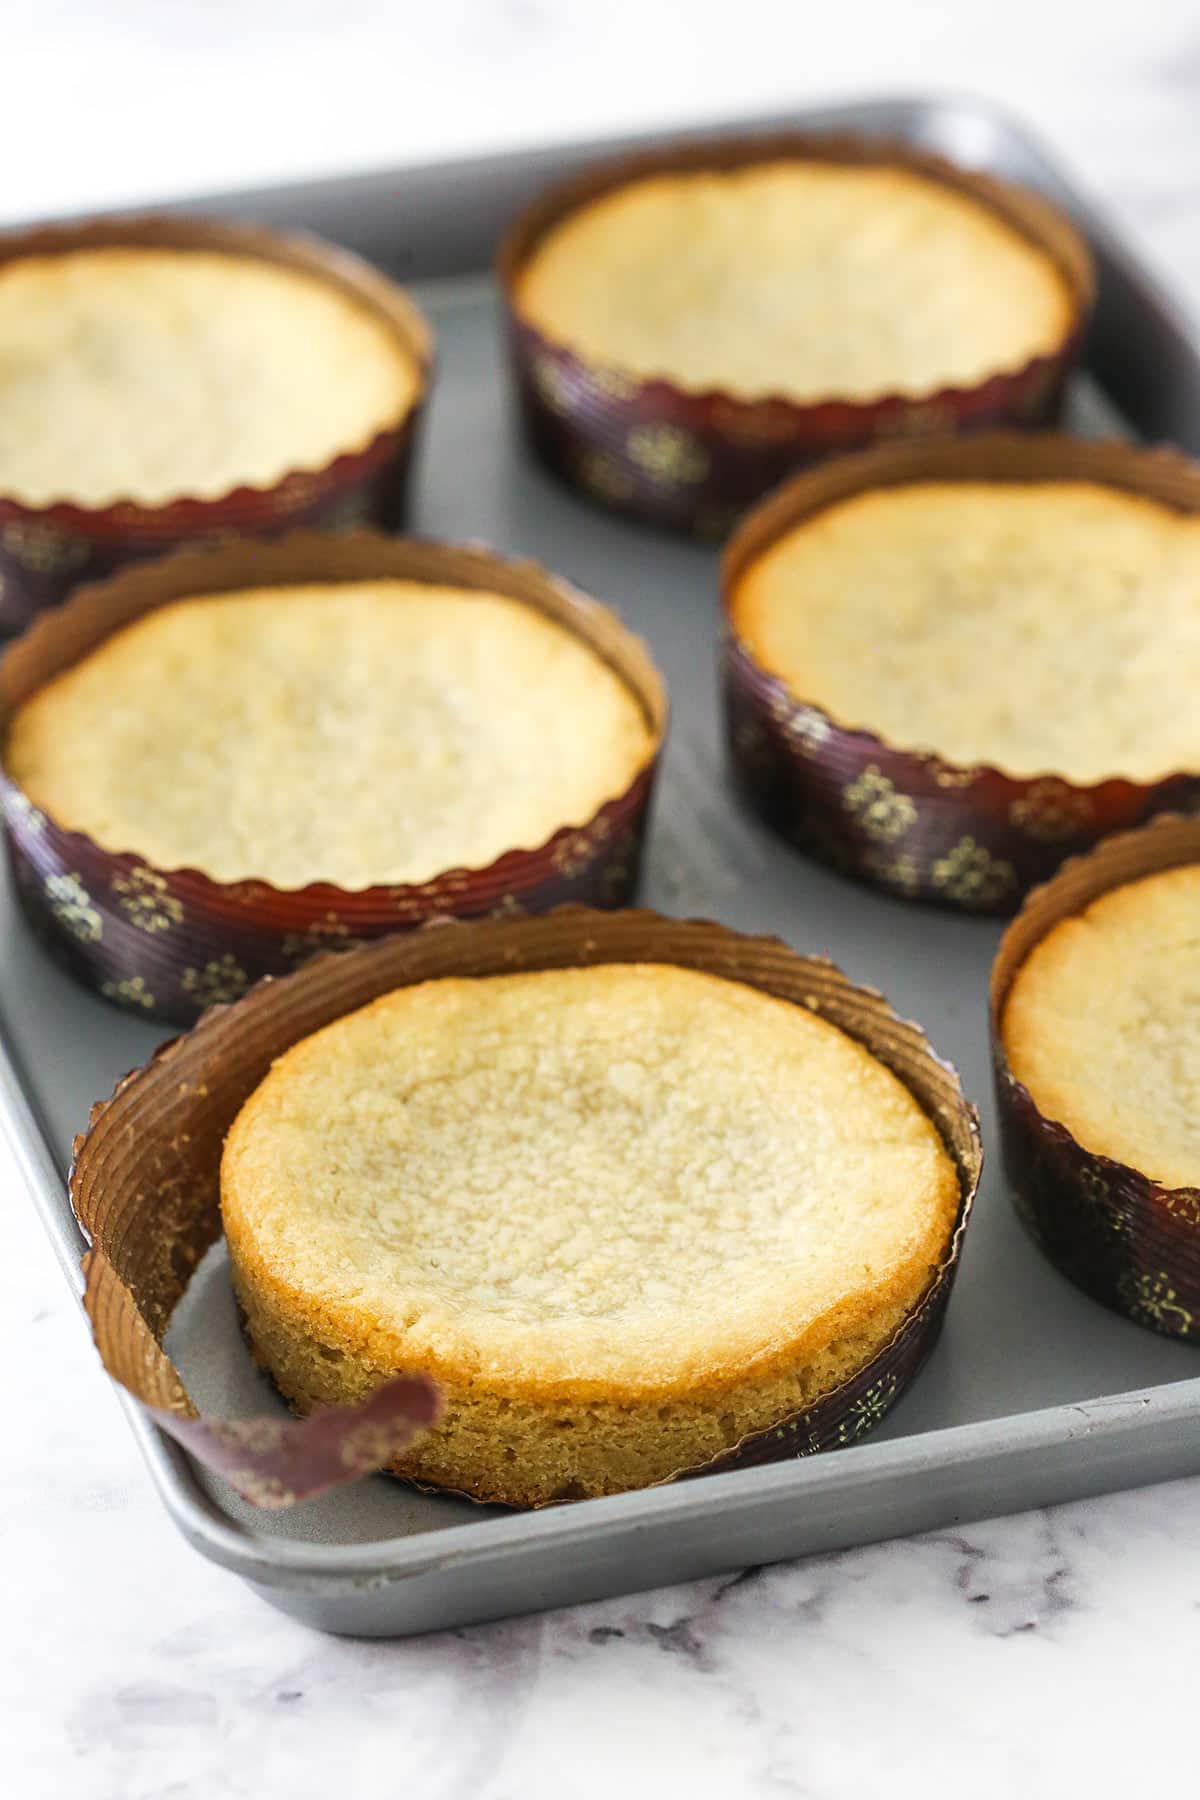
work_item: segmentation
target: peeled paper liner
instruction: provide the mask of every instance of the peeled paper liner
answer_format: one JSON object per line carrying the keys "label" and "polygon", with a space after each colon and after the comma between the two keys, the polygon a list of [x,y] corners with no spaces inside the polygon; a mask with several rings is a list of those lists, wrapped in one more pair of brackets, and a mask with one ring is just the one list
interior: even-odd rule
{"label": "peeled paper liner", "polygon": [[[725,536],[739,514],[799,467],[892,438],[926,438],[992,426],[1045,424],[1056,418],[1068,374],[1080,354],[1094,295],[1094,271],[1088,246],[1063,213],[1035,194],[903,143],[864,135],[791,132],[692,140],[594,166],[543,192],[510,227],[498,260],[514,372],[527,431],[538,455],[554,471],[605,505],[701,536]],[[1071,296],[1071,322],[1056,349],[967,386],[946,386],[922,394],[891,393],[864,400],[796,401],[782,394],[754,400],[717,390],[700,391],[599,366],[536,328],[522,313],[518,296],[521,272],[547,233],[564,218],[601,196],[645,177],[667,172],[722,171],[785,159],[903,168],[936,180],[999,216],[1053,260]]]}
{"label": "peeled paper liner", "polygon": [[538,919],[481,921],[396,936],[339,956],[322,955],[285,979],[263,981],[236,1005],[216,1007],[190,1032],[169,1043],[93,1110],[88,1132],[77,1141],[70,1185],[73,1208],[90,1241],[85,1302],[104,1366],[197,1458],[258,1505],[281,1506],[382,1465],[418,1430],[436,1419],[437,1395],[421,1377],[400,1375],[359,1408],[335,1409],[289,1423],[274,1417],[231,1420],[198,1414],[162,1345],[172,1316],[199,1261],[220,1235],[219,1166],[224,1139],[239,1110],[281,1053],[319,1028],[396,988],[432,979],[622,962],[671,963],[735,980],[818,1012],[862,1043],[903,1081],[934,1121],[959,1172],[962,1200],[952,1240],[920,1303],[869,1365],[805,1411],[742,1443],[710,1468],[764,1462],[854,1442],[882,1418],[925,1358],[940,1329],[982,1163],[978,1121],[952,1068],[937,1057],[918,1026],[899,1019],[879,994],[857,986],[825,960],[801,957],[777,940],[744,936],[714,923],[671,920],[647,911],[605,913],[568,905]]}
{"label": "peeled paper liner", "polygon": [[1066,863],[1054,880],[1032,893],[1002,938],[991,978],[991,1032],[1002,1154],[1019,1215],[1041,1250],[1071,1281],[1105,1305],[1162,1334],[1200,1342],[1200,1187],[1163,1187],[1137,1169],[1083,1148],[1066,1126],[1042,1113],[1030,1091],[1011,1074],[1002,1037],[1003,1012],[1016,974],[1034,948],[1062,921],[1079,913],[1102,894],[1166,869],[1200,863],[1200,819],[1167,815],[1140,829],[1109,838],[1089,855]]}
{"label": "peeled paper liner", "polygon": [[666,690],[644,644],[609,610],[531,562],[511,562],[480,546],[458,547],[361,531],[342,535],[300,532],[268,543],[245,540],[132,568],[41,617],[0,661],[0,724],[40,688],[130,622],[173,600],[218,592],[294,584],[398,578],[510,595],[570,630],[612,668],[639,701],[653,735],[653,753],[628,787],[605,802],[589,820],[565,824],[538,848],[512,850],[484,867],[447,870],[425,882],[347,890],[326,881],[287,891],[258,878],[223,884],[199,870],[155,868],[135,853],[108,850],[84,833],[67,830],[36,808],[0,767],[0,794],[17,889],[28,915],[56,958],[81,980],[141,1016],[189,1024],[210,1004],[237,999],[260,975],[286,973],[319,949],[348,949],[363,940],[439,918],[540,911],[572,899],[598,905],[628,904],[635,892],[646,820],[667,719]]}
{"label": "peeled paper liner", "polygon": [[725,550],[722,574],[725,617],[722,659],[727,738],[735,776],[745,800],[785,839],[846,873],[906,897],[982,912],[1011,912],[1031,887],[1048,879],[1065,858],[1086,850],[1112,831],[1136,825],[1155,814],[1200,803],[1200,771],[1180,771],[1148,783],[1116,776],[1088,785],[1049,771],[1024,778],[987,765],[961,766],[933,754],[898,748],[866,729],[849,729],[764,668],[734,628],[733,607],[739,581],[760,556],[801,522],[857,494],[922,481],[1091,482],[1158,501],[1187,514],[1200,513],[1200,467],[1176,451],[1080,440],[1065,435],[996,433],[965,441],[890,446],[849,457],[796,477],[747,517]]}
{"label": "peeled paper liner", "polygon": [[182,495],[156,505],[120,498],[105,506],[79,505],[66,498],[38,506],[0,492],[0,632],[21,629],[39,610],[58,604],[74,586],[108,575],[123,564],[193,543],[237,534],[260,535],[304,525],[332,528],[367,522],[396,527],[403,522],[412,453],[433,369],[433,332],[405,290],[351,253],[311,235],[281,233],[257,226],[170,214],[42,227],[0,234],[0,264],[80,250],[124,247],[211,251],[255,259],[304,272],[339,290],[386,324],[420,373],[418,395],[392,423],[318,467],[290,469],[266,486],[238,485],[226,493],[205,498]]}

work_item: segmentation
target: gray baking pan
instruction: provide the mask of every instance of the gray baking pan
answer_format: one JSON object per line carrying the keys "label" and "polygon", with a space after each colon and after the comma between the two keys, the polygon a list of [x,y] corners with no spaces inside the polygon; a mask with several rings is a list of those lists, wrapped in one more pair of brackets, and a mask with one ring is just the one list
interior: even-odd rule
{"label": "gray baking pan", "polygon": [[[277,1515],[258,1515],[200,1472],[129,1403],[132,1424],[171,1516],[201,1553],[246,1578],[269,1602],[325,1630],[399,1635],[564,1604],[1200,1471],[1200,1355],[1105,1312],[1054,1273],[1017,1226],[995,1154],[984,996],[999,924],[917,908],[852,885],[790,852],[733,807],[721,753],[714,665],[717,606],[716,554],[597,512],[538,469],[516,439],[499,348],[496,304],[487,273],[495,236],[518,203],[542,181],[613,143],[208,199],[196,207],[314,229],[348,244],[418,287],[438,329],[441,355],[413,522],[426,535],[482,539],[506,551],[534,555],[616,605],[652,643],[673,692],[674,723],[654,824],[644,899],[669,913],[712,916],[831,956],[855,978],[881,987],[904,1015],[920,1018],[981,1109],[990,1157],[945,1332],[927,1368],[875,1437],[837,1453],[519,1516],[414,1493],[380,1476]],[[898,135],[1041,188],[1069,209],[1091,237],[1100,261],[1100,306],[1087,365],[1071,401],[1077,430],[1119,429],[1200,451],[1200,335],[1026,135],[1001,115],[972,101],[913,99],[850,104],[763,123],[849,126]],[[0,1116],[68,1274],[78,1287],[81,1242],[64,1194],[68,1148],[94,1100],[152,1049],[157,1033],[81,990],[44,959],[5,891]],[[276,1403],[251,1368],[239,1337],[220,1246],[199,1271],[171,1334],[170,1347],[199,1402],[245,1412]]]}

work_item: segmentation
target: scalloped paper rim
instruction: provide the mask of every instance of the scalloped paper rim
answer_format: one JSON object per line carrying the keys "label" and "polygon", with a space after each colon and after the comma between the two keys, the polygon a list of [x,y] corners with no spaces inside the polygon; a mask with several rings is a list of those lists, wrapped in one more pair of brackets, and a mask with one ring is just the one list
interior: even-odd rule
{"label": "scalloped paper rim", "polygon": [[[86,537],[119,537],[134,532],[173,537],[220,527],[224,518],[264,504],[297,479],[333,478],[351,462],[374,464],[422,406],[435,371],[433,330],[407,291],[357,255],[310,232],[284,231],[217,218],[166,213],[142,213],[128,217],[102,216],[75,223],[40,225],[0,233],[0,267],[13,261],[104,248],[154,248],[220,252],[297,269],[341,290],[388,325],[418,373],[417,391],[395,418],[323,462],[289,465],[272,481],[261,484],[241,482],[216,495],[200,496],[183,492],[157,503],[119,496],[98,506],[79,502],[66,495],[44,502],[32,502],[0,489],[0,506],[6,515],[59,523]],[[185,515],[177,525],[173,515],[178,508]]]}
{"label": "scalloped paper rim", "polygon": [[[1050,395],[1078,357],[1096,289],[1089,247],[1064,214],[1038,195],[898,140],[841,132],[794,131],[686,140],[590,166],[543,191],[512,223],[502,242],[496,267],[506,310],[513,358],[535,420],[534,431],[544,458],[576,485],[583,485],[565,449],[549,449],[541,438],[563,425],[537,396],[535,365],[545,358],[572,376],[577,387],[621,394],[620,416],[631,426],[662,423],[689,432],[747,471],[757,454],[767,471],[756,485],[759,496],[779,479],[781,458],[794,467],[886,437],[922,430],[921,417],[949,418],[951,430],[1025,415],[1032,395]],[[924,390],[884,392],[861,400],[834,395],[803,401],[778,392],[751,397],[715,388],[690,388],[664,375],[641,376],[597,361],[540,329],[522,313],[517,291],[521,271],[546,232],[573,211],[606,193],[658,172],[732,168],[789,157],[868,165],[899,165],[955,189],[1002,219],[1053,260],[1072,301],[1068,326],[1059,345],[967,384],[946,383]],[[704,510],[719,507],[721,495],[703,490],[689,513],[688,496],[677,496],[678,506],[607,495],[614,507],[701,530]],[[596,423],[591,400],[566,409],[565,424],[583,446],[611,455],[612,422]]]}
{"label": "scalloped paper rim", "polygon": [[[1080,816],[1096,820],[1056,853],[1053,840],[1035,839],[1042,855],[1026,846],[1026,859],[1043,865],[1030,881],[1045,881],[1063,859],[1121,827],[1133,826],[1162,808],[1179,806],[1191,783],[1200,801],[1200,769],[1172,771],[1150,781],[1114,774],[1083,782],[1052,769],[1022,775],[986,762],[958,763],[933,751],[894,744],[864,725],[845,725],[817,701],[806,699],[761,663],[734,624],[737,583],[754,560],[800,522],[864,492],[926,480],[1019,482],[1088,481],[1157,501],[1180,511],[1200,514],[1200,465],[1170,446],[1143,448],[1117,442],[1080,440],[1057,432],[1023,433],[997,432],[962,440],[871,448],[797,475],[746,516],[725,549],[722,563],[723,663],[727,695],[738,694],[748,708],[759,711],[764,730],[790,710],[813,716],[833,750],[792,760],[797,787],[828,775],[833,761],[865,765],[887,762],[891,782],[920,809],[936,794],[942,822],[956,809],[953,831],[983,843],[1003,836],[1009,845],[1019,834],[998,824],[1037,789],[1051,784],[1080,805]],[[972,789],[993,789],[988,804],[972,804]],[[741,762],[748,792],[754,789],[753,772]],[[1020,898],[1019,888],[1004,897],[1008,911]]]}
{"label": "scalloped paper rim", "polygon": [[[256,1505],[281,1506],[330,1485],[329,1438],[344,1427],[362,1455],[379,1453],[369,1467],[380,1467],[394,1455],[384,1435],[358,1432],[362,1409],[348,1409],[332,1427],[323,1411],[295,1424],[298,1434],[325,1419],[324,1435],[309,1445],[278,1420],[227,1421],[198,1415],[162,1345],[175,1306],[220,1228],[203,1140],[215,1138],[216,1160],[228,1124],[275,1057],[322,1025],[399,986],[448,976],[638,960],[675,962],[777,992],[753,971],[760,958],[804,976],[803,992],[781,996],[830,1017],[896,1073],[935,1123],[960,1175],[960,1207],[946,1253],[920,1301],[871,1361],[804,1411],[746,1439],[703,1467],[678,1471],[671,1479],[830,1448],[862,1437],[901,1395],[937,1337],[983,1166],[979,1120],[952,1065],[937,1055],[921,1027],[901,1018],[877,990],[853,982],[827,958],[802,956],[775,937],[749,936],[710,921],[671,919],[647,910],[608,912],[566,905],[533,920],[488,920],[460,924],[451,934],[428,927],[338,956],[322,953],[289,977],[259,981],[239,1002],[211,1007],[196,1026],[159,1046],[146,1065],[119,1080],[110,1098],[93,1105],[87,1131],[75,1140],[70,1182],[71,1204],[89,1241],[87,1308],[104,1366],[203,1462],[225,1477],[245,1473],[240,1490]],[[385,1427],[410,1434],[432,1422],[437,1403],[427,1382],[379,1401]],[[287,1450],[288,1480],[272,1465],[247,1465],[256,1443],[268,1457]],[[240,1046],[250,1065],[234,1079],[230,1065]],[[121,1203],[121,1179],[131,1187],[136,1219]],[[157,1170],[154,1193],[144,1179],[148,1162]],[[345,1480],[367,1471],[365,1462],[346,1468]],[[917,1068],[928,1078],[919,1092],[912,1079]],[[807,981],[825,982],[828,992],[814,994]],[[840,999],[861,1031],[843,1021]]]}
{"label": "scalloped paper rim", "polygon": [[[47,682],[138,616],[191,595],[300,582],[357,580],[390,576],[502,592],[543,612],[576,636],[613,669],[639,702],[652,734],[651,753],[625,789],[605,800],[582,823],[561,825],[539,846],[512,848],[485,865],[439,871],[422,883],[379,884],[352,890],[320,879],[288,890],[255,875],[224,883],[196,869],[153,866],[135,851],[117,851],[46,819],[0,767],[0,797],[13,856],[42,883],[51,861],[60,875],[83,863],[107,871],[109,885],[138,868],[149,872],[189,913],[188,955],[202,954],[190,940],[197,928],[210,952],[236,949],[239,932],[283,939],[320,928],[320,921],[334,916],[350,934],[395,931],[432,916],[453,917],[485,911],[510,897],[536,907],[540,890],[561,879],[557,858],[574,840],[596,838],[593,861],[608,855],[623,832],[633,832],[639,850],[668,722],[667,690],[647,647],[614,610],[529,560],[508,559],[480,544],[462,546],[362,531],[336,535],[300,531],[262,543],[252,540],[188,551],[122,571],[107,582],[81,589],[61,607],[42,614],[0,660],[0,701],[7,716]],[[92,959],[107,966],[97,976],[136,978],[138,969],[107,965],[97,951]],[[195,1017],[195,1011],[175,1004],[165,1017]],[[51,908],[42,903],[39,916],[48,925]],[[38,908],[36,896],[25,895],[27,906]],[[72,959],[87,959],[85,945]]]}
{"label": "scalloped paper rim", "polygon": [[[1043,1112],[1031,1090],[1010,1071],[1003,1035],[1003,1014],[1015,977],[1032,951],[1059,923],[1078,914],[1104,894],[1170,868],[1200,864],[1200,817],[1163,813],[1144,826],[1106,838],[1087,854],[1067,860],[1052,879],[1031,891],[1001,940],[993,965],[988,999],[991,1047],[1001,1140],[1019,1217],[1042,1252],[1077,1286],[1138,1324],[1200,1342],[1200,1186],[1172,1186],[1157,1182],[1141,1170],[1082,1145],[1067,1125]],[[1054,1183],[1038,1178],[1040,1166],[1052,1160]],[[1184,1305],[1170,1283],[1178,1282],[1196,1310]],[[1145,1283],[1155,1284],[1158,1300],[1148,1299]],[[1104,1220],[1097,1212],[1096,1194],[1106,1203]]]}

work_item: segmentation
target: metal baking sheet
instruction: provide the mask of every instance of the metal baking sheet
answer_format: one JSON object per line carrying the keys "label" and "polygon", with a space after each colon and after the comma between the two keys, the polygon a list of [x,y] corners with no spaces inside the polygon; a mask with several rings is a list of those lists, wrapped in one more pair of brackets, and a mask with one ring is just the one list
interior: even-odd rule
{"label": "metal baking sheet", "polygon": [[[210,199],[195,206],[323,231],[415,284],[439,331],[439,370],[422,458],[413,525],[425,535],[481,539],[507,552],[532,554],[614,604],[651,642],[671,688],[675,715],[654,822],[644,899],[669,913],[710,916],[832,956],[852,977],[880,986],[903,1013],[921,1020],[982,1111],[989,1159],[945,1333],[927,1368],[876,1436],[834,1454],[522,1515],[417,1494],[381,1476],[277,1515],[258,1515],[197,1469],[128,1402],[132,1423],[169,1512],[199,1551],[246,1578],[273,1604],[329,1631],[399,1635],[599,1597],[1200,1470],[1200,1361],[1194,1348],[1154,1336],[1099,1308],[1054,1273],[1023,1234],[1010,1207],[994,1145],[985,989],[1000,924],[911,906],[848,883],[789,851],[734,806],[724,767],[716,698],[717,559],[713,552],[604,515],[542,473],[515,436],[488,265],[495,236],[516,205],[542,181],[591,155],[640,139]],[[1200,451],[1200,336],[1025,134],[1000,114],[972,102],[913,99],[843,105],[761,124],[816,123],[893,133],[1032,184],[1066,205],[1090,236],[1100,261],[1100,306],[1086,371],[1071,396],[1074,428],[1120,430]],[[67,1271],[78,1287],[79,1240],[62,1179],[72,1137],[122,1072],[145,1059],[160,1034],[81,990],[47,961],[15,910],[6,884],[0,1004],[0,1117]],[[172,1330],[170,1348],[199,1401],[232,1410],[277,1404],[251,1367],[238,1334],[221,1246],[199,1271]]]}

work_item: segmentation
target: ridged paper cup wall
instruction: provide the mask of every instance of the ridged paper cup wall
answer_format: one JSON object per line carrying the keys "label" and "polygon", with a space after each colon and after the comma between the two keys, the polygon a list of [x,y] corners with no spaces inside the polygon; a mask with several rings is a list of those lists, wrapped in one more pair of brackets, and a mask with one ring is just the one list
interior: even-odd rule
{"label": "ridged paper cup wall", "polygon": [[1030,1092],[1010,1070],[1003,1039],[1004,1010],[1016,975],[1036,946],[1058,925],[1114,889],[1167,869],[1200,864],[1200,818],[1165,816],[1139,830],[1111,837],[1087,856],[1070,861],[1051,882],[1031,893],[1001,942],[991,980],[992,1047],[1003,1156],[1008,1180],[1021,1218],[1046,1256],[1074,1283],[1108,1307],[1161,1334],[1200,1341],[1200,1188],[1164,1186],[1134,1167],[1084,1148],[1064,1124],[1044,1114]]}
{"label": "ridged paper cup wall", "polygon": [[744,798],[784,839],[842,871],[906,897],[982,912],[1011,912],[1031,886],[1046,880],[1065,858],[1084,851],[1108,834],[1200,800],[1200,769],[1180,770],[1153,782],[1114,777],[1087,784],[1047,769],[1029,777],[984,764],[960,765],[934,753],[889,743],[866,727],[849,728],[761,665],[735,628],[732,603],[739,580],[757,559],[801,522],[857,495],[924,481],[1046,482],[1080,480],[1151,498],[1183,513],[1200,513],[1200,467],[1173,451],[1140,449],[1049,434],[993,434],[960,443],[896,445],[841,460],[792,479],[744,521],[725,550],[722,575],[726,622],[720,652],[727,739],[734,774]]}
{"label": "ridged paper cup wall", "polygon": [[381,320],[419,373],[417,397],[389,424],[319,467],[293,468],[265,486],[239,485],[216,497],[176,496],[152,505],[128,497],[100,507],[78,504],[67,497],[37,506],[0,491],[0,633],[21,630],[38,610],[58,604],[75,586],[103,577],[130,562],[162,555],[181,546],[239,535],[278,534],[303,525],[330,528],[366,523],[395,528],[403,523],[414,447],[433,368],[433,332],[405,291],[359,258],[318,238],[216,220],[158,216],[41,228],[0,235],[0,269],[20,259],[115,247],[210,252],[263,261],[315,277]]}
{"label": "ridged paper cup wall", "polygon": [[338,949],[435,919],[540,911],[573,900],[599,906],[626,905],[635,892],[647,814],[667,718],[665,689],[645,647],[611,611],[530,562],[509,562],[488,550],[399,539],[362,531],[341,536],[302,532],[268,543],[241,541],[208,551],[191,551],[125,571],[41,618],[0,660],[0,712],[5,720],[29,697],[129,623],[172,601],[224,591],[393,578],[509,595],[566,628],[614,670],[638,702],[652,733],[652,754],[630,783],[582,823],[566,823],[536,849],[515,848],[483,867],[448,869],[418,884],[345,889],[325,880],[286,890],[254,877],[222,882],[195,868],[156,868],[137,853],[106,848],[84,833],[66,829],[36,808],[0,765],[0,793],[10,857],[22,906],[56,957],[89,986],[146,1017],[191,1023],[208,1005],[236,1000],[261,975],[286,973],[320,948]]}
{"label": "ridged paper cup wall", "polygon": [[[943,436],[1005,424],[1042,425],[1056,418],[1067,375],[1079,355],[1095,286],[1089,249],[1065,217],[1034,194],[897,142],[857,136],[787,132],[689,141],[590,168],[541,194],[513,224],[502,246],[499,265],[511,359],[521,412],[530,442],[545,465],[603,505],[703,537],[724,535],[742,512],[799,467],[893,438]],[[787,159],[911,170],[975,201],[1045,253],[1060,274],[1070,296],[1068,328],[1054,350],[965,386],[942,386],[925,393],[890,392],[867,399],[792,400],[782,393],[755,399],[717,390],[701,391],[593,363],[535,326],[521,311],[519,277],[547,232],[586,204],[640,179],[664,173],[726,171]]]}
{"label": "ridged paper cup wall", "polygon": [[[87,1304],[104,1364],[201,1458],[235,1481],[256,1421],[197,1420],[182,1381],[161,1348],[170,1317],[201,1257],[220,1234],[219,1167],[225,1136],[243,1104],[286,1050],[322,1027],[396,988],[433,980],[633,962],[668,963],[734,980],[816,1012],[862,1044],[908,1088],[934,1123],[959,1175],[960,1203],[953,1235],[923,1297],[872,1361],[812,1406],[743,1442],[709,1469],[766,1462],[854,1444],[884,1417],[915,1375],[938,1337],[981,1169],[979,1126],[953,1068],[939,1058],[918,1026],[900,1019],[880,994],[856,985],[826,960],[801,956],[777,940],[745,936],[713,923],[669,919],[646,911],[604,913],[568,905],[538,919],[489,920],[396,936],[338,957],[323,955],[284,980],[262,983],[235,1005],[217,1009],[119,1085],[112,1098],[94,1109],[89,1130],[77,1143],[71,1190],[75,1211],[91,1242]],[[271,1419],[264,1437],[266,1459],[241,1489],[276,1505],[326,1482],[304,1439],[288,1441],[286,1424]],[[376,1467],[390,1456],[388,1430],[402,1436],[436,1417],[436,1397],[412,1383],[379,1391]],[[271,1458],[285,1449],[294,1459],[285,1483]],[[328,1431],[348,1432],[355,1415],[340,1408]]]}

